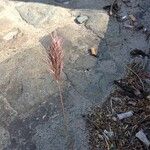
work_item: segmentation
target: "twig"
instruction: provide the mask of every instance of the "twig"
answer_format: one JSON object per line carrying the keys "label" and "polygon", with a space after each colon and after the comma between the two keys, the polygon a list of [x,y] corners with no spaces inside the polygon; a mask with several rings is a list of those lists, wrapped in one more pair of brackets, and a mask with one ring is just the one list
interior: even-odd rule
{"label": "twig", "polygon": [[108,141],[105,134],[103,134],[103,137],[105,141],[107,148],[107,150],[110,150],[109,142]]}
{"label": "twig", "polygon": [[112,99],[110,99],[110,106],[112,114],[114,114],[113,103],[112,104]]}
{"label": "twig", "polygon": [[87,117],[86,116],[86,120],[92,124],[96,129],[100,130],[100,127],[93,122],[92,120]]}
{"label": "twig", "polygon": [[111,5],[109,13],[112,17],[113,14],[113,7],[116,2],[118,1],[116,0],[114,0],[112,4]]}
{"label": "twig", "polygon": [[143,82],[136,72],[132,69],[130,67],[126,66],[126,68],[130,70],[132,73],[136,75],[140,82],[142,86],[144,92],[145,86],[144,88],[144,83]]}

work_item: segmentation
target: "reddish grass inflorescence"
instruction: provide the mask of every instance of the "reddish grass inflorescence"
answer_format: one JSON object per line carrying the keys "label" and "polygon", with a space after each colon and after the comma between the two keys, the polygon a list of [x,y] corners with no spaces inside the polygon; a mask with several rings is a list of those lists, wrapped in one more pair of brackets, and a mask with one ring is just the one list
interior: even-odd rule
{"label": "reddish grass inflorescence", "polygon": [[67,132],[67,119],[65,114],[63,98],[61,87],[61,75],[63,67],[64,56],[63,52],[63,48],[62,43],[63,45],[62,38],[56,35],[58,34],[54,31],[51,35],[52,41],[48,50],[47,55],[48,53],[48,58],[47,62],[49,67],[50,72],[53,74],[54,78],[57,83],[57,84],[59,91],[60,99],[62,107],[62,110],[64,118],[66,129]]}
{"label": "reddish grass inflorescence", "polygon": [[57,36],[56,32],[52,32],[51,37],[52,37],[52,41],[49,49],[48,50],[48,63],[50,67],[51,68],[49,68],[54,77],[57,82],[59,82],[61,77],[61,73],[63,68],[63,57],[64,59],[62,44],[63,44],[62,39],[61,37]]}

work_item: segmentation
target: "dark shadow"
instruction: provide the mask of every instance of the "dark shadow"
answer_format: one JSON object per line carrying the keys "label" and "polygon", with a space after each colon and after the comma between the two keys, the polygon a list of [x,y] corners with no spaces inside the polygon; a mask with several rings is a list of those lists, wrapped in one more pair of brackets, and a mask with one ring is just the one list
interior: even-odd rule
{"label": "dark shadow", "polygon": [[[29,3],[33,2],[36,3],[40,3],[52,5],[58,6],[66,8],[75,9],[92,9],[99,10],[103,8],[106,4],[107,3],[111,2],[110,0],[106,2],[106,0],[81,0],[82,1],[76,0],[15,0],[17,1],[21,1]],[[96,6],[95,4],[96,2]]]}

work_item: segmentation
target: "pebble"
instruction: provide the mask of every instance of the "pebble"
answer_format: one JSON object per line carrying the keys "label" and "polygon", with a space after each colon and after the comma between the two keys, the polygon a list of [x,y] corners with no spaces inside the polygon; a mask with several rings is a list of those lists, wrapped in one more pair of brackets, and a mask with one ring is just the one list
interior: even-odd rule
{"label": "pebble", "polygon": [[133,111],[129,111],[124,113],[118,114],[117,115],[117,116],[119,119],[120,120],[133,116],[134,111],[133,113]]}
{"label": "pebble", "polygon": [[136,134],[135,136],[148,147],[150,146],[150,142],[148,138],[147,138],[145,133],[144,133],[142,129],[137,133]]}
{"label": "pebble", "polygon": [[88,16],[83,16],[81,15],[79,16],[75,19],[77,23],[81,24],[86,22],[88,20]]}

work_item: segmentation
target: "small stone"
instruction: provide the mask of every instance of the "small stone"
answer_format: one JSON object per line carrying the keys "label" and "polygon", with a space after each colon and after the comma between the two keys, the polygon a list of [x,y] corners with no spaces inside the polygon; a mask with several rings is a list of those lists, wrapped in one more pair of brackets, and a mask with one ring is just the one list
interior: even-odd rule
{"label": "small stone", "polygon": [[83,16],[82,15],[78,16],[75,20],[76,22],[80,24],[84,23],[88,20],[88,16]]}
{"label": "small stone", "polygon": [[129,15],[130,19],[134,22],[137,20],[134,15],[130,14],[132,15]]}
{"label": "small stone", "polygon": [[133,116],[134,111],[133,113],[133,111],[128,111],[128,112],[117,114],[117,116],[119,119],[120,120],[125,119],[129,117]]}
{"label": "small stone", "polygon": [[138,133],[137,132],[135,136],[148,147],[150,146],[150,142],[143,130],[141,129]]}

